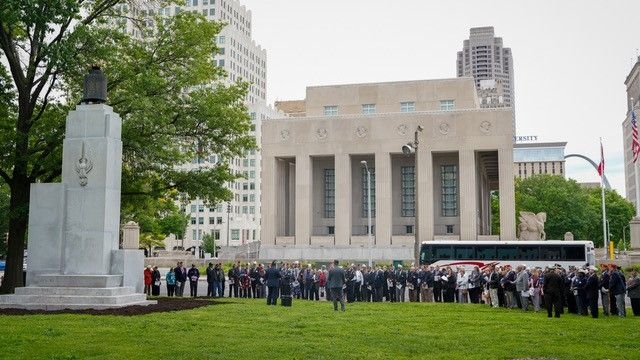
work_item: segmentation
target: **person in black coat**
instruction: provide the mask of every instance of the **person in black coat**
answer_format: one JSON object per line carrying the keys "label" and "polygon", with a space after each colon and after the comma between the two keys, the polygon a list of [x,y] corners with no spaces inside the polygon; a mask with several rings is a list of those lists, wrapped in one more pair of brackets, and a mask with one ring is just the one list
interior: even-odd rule
{"label": "person in black coat", "polygon": [[585,290],[586,297],[589,308],[590,313],[593,318],[598,318],[598,302],[600,290],[599,281],[598,277],[595,271],[595,267],[590,266],[588,270],[588,276],[586,281]]}
{"label": "person in black coat", "polygon": [[190,290],[190,296],[195,298],[196,296],[197,298],[197,290],[198,280],[200,276],[200,275],[199,271],[195,265],[196,264],[192,264],[192,267],[188,270],[187,274],[188,280],[189,278]]}
{"label": "person in black coat", "polygon": [[157,266],[153,266],[152,279],[152,290],[151,292],[152,296],[158,296],[160,295],[161,275],[160,271],[159,271]]}
{"label": "person in black coat", "polygon": [[559,269],[547,268],[547,271],[544,276],[543,293],[547,309],[548,317],[552,317],[552,310],[556,311],[554,317],[559,318],[563,304],[562,303],[562,296],[564,289],[564,281],[559,272]]}
{"label": "person in black coat", "polygon": [[276,268],[276,263],[277,262],[273,261],[270,266],[265,273],[265,279],[266,285],[268,289],[267,298],[267,305],[277,305],[277,301],[279,294],[279,290],[281,275],[282,277],[280,270]]}
{"label": "person in black coat", "polygon": [[213,293],[215,292],[214,287],[214,283],[216,275],[213,263],[209,263],[209,265],[206,270],[206,277],[208,285],[207,292],[207,297],[212,297],[216,294]]}

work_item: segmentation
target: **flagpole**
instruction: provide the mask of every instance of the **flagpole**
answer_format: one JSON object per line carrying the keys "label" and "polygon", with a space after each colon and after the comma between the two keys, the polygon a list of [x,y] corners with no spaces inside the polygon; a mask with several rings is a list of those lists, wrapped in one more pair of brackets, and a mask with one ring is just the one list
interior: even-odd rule
{"label": "flagpole", "polygon": [[605,201],[604,176],[604,162],[602,146],[602,140],[600,137],[601,159],[599,170],[601,190],[602,217],[603,233],[603,241],[605,253],[605,259],[608,259],[608,240],[606,224],[606,212]]}

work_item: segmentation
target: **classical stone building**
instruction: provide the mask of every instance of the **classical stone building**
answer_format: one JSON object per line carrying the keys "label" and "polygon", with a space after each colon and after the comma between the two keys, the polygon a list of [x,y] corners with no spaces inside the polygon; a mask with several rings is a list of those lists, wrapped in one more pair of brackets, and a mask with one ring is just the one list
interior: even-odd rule
{"label": "classical stone building", "polygon": [[[262,199],[261,258],[329,260],[335,258],[344,259],[413,260],[416,229],[421,241],[444,239],[515,239],[513,152],[514,121],[511,109],[480,108],[473,77],[450,79],[307,87],[304,116],[267,120],[262,127]],[[492,190],[500,190],[500,234],[491,234],[490,194]],[[373,222],[371,243],[368,237],[367,173],[363,160],[371,173],[371,210]],[[416,134],[419,142],[416,154],[403,154],[403,145],[413,142]],[[419,221],[415,221],[416,209]]]}

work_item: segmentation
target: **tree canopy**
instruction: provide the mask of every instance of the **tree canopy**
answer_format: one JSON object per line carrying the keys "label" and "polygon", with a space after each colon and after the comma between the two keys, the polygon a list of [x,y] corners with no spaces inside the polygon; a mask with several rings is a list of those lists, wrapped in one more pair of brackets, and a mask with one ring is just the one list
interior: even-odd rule
{"label": "tree canopy", "polygon": [[[548,239],[563,239],[566,232],[572,232],[575,239],[592,240],[596,246],[603,246],[603,236],[601,202],[601,188],[586,188],[580,185],[574,180],[555,175],[537,175],[524,179],[516,179],[515,186],[516,219],[520,211],[541,212],[547,212],[547,220],[545,224],[545,231]],[[621,196],[614,190],[605,190],[606,213],[612,236],[612,240],[618,241],[623,239],[623,229],[634,215],[635,211],[633,205]]]}
{"label": "tree canopy", "polygon": [[[187,199],[199,197],[209,204],[228,199],[231,193],[224,185],[236,178],[223,160],[215,166],[188,171],[178,165],[190,162],[198,156],[214,153],[224,160],[239,156],[256,147],[250,119],[243,101],[248,87],[247,82],[225,83],[225,71],[214,64],[213,57],[218,52],[215,39],[224,25],[186,11],[172,17],[139,17],[142,13],[123,13],[120,6],[131,2],[122,0],[101,0],[91,1],[3,0],[0,4],[0,149],[0,177],[9,189],[9,232],[7,268],[0,292],[7,293],[22,285],[22,259],[27,227],[30,183],[56,181],[61,173],[62,145],[66,115],[80,99],[83,76],[92,64],[100,64],[108,80],[108,103],[122,118],[123,163],[122,184],[123,218],[136,219],[157,215],[158,206],[135,207],[144,202],[175,199],[179,194]],[[135,38],[122,31],[127,20],[139,27],[141,37]],[[164,209],[166,217],[176,211]]]}

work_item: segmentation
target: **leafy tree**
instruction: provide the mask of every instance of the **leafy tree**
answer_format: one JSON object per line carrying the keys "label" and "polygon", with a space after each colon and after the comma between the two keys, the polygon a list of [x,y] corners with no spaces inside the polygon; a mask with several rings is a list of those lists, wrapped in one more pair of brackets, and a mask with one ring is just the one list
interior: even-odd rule
{"label": "leafy tree", "polygon": [[[632,203],[625,199],[614,190],[605,190],[605,209],[609,227],[610,239],[618,244],[623,240],[623,232],[625,232],[626,248],[629,248],[630,238],[629,229],[627,227],[631,219],[635,214],[635,209]],[[603,239],[604,233],[602,223],[602,207],[601,190],[597,188],[586,189],[589,196],[589,210],[593,215],[594,221],[588,224],[589,239],[590,239],[600,246],[604,244]]]}
{"label": "leafy tree", "polygon": [[[516,203],[516,218],[520,211],[547,212],[547,220],[545,224],[545,231],[548,239],[563,239],[565,234],[568,230],[573,233],[575,239],[593,240],[596,246],[603,246],[603,240],[601,201],[601,190],[597,188],[585,188],[581,186],[574,180],[555,175],[538,175],[525,179],[516,179],[515,187]],[[634,214],[633,205],[623,198],[613,190],[605,190],[606,211],[613,237],[622,238],[622,228],[627,225]]]}
{"label": "leafy tree", "polygon": [[141,233],[140,238],[140,246],[144,248],[147,252],[147,256],[152,256],[153,248],[158,247],[164,247],[164,236],[158,234],[150,233]]}
{"label": "leafy tree", "polygon": [[205,253],[209,253],[213,255],[215,258],[216,250],[216,242],[212,234],[204,234],[202,240],[202,248]]}
{"label": "leafy tree", "polygon": [[[255,147],[255,139],[250,135],[251,123],[243,102],[249,84],[241,82],[225,86],[222,81],[225,73],[212,62],[212,55],[218,52],[214,39],[223,25],[188,12],[164,19],[131,19],[141,26],[145,39],[134,39],[109,25],[125,18],[117,5],[130,3],[124,0],[98,0],[94,1],[2,0],[0,4],[0,153],[0,178],[9,186],[9,233],[7,267],[0,293],[9,293],[22,284],[21,267],[27,227],[30,183],[57,181],[61,172],[61,151],[66,113],[79,101],[82,78],[91,64],[101,64],[108,79],[109,103],[122,118],[123,161],[122,200],[123,210],[147,201],[171,199],[182,193],[187,199],[198,197],[209,203],[228,199],[231,195],[224,184],[237,178],[224,163],[194,171],[181,171],[177,166],[204,154],[215,153],[224,159],[236,157]],[[122,213],[146,223],[141,211]],[[155,207],[151,206],[147,217],[155,216]]]}

